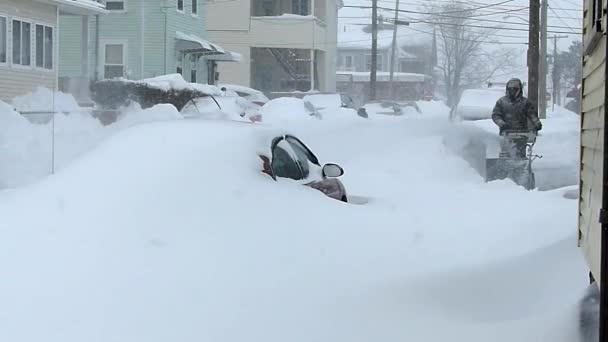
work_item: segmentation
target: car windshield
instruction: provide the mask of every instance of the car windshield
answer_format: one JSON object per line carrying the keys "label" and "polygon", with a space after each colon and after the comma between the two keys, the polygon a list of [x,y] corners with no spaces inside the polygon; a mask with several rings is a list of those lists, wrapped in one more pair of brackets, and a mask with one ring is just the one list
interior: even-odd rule
{"label": "car windshield", "polygon": [[272,155],[271,167],[274,175],[278,177],[289,178],[296,180],[301,180],[305,177],[299,164],[298,157],[291,144],[284,140],[282,140],[273,148]]}

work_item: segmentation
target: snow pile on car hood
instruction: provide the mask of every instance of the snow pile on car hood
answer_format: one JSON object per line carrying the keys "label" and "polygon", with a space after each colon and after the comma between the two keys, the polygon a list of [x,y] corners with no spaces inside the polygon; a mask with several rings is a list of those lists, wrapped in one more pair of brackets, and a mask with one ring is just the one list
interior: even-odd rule
{"label": "snow pile on car hood", "polygon": [[287,97],[280,97],[272,100],[266,103],[260,110],[263,122],[279,127],[289,127],[293,125],[298,125],[299,122],[306,121],[311,122],[320,120],[312,114],[315,114],[306,105],[302,99]]}

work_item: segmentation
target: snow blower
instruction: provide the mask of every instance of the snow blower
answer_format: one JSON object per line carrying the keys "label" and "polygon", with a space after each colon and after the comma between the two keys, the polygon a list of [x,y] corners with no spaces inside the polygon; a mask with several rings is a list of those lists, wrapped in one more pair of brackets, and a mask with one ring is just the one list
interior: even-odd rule
{"label": "snow blower", "polygon": [[536,131],[506,131],[501,134],[503,138],[501,145],[501,149],[498,158],[490,158],[486,159],[486,182],[503,179],[510,179],[527,190],[531,190],[535,188],[535,176],[532,167],[532,162],[537,158],[542,158],[542,156],[533,154],[533,148],[535,144],[537,135]]}

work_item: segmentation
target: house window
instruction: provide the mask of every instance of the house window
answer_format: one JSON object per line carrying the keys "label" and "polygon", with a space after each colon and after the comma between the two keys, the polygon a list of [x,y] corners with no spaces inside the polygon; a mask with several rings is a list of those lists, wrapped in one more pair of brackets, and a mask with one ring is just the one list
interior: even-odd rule
{"label": "house window", "polygon": [[179,65],[176,69],[176,72],[181,75],[183,74],[183,70],[181,66],[180,68]]}
{"label": "house window", "polygon": [[192,2],[192,14],[194,15],[198,15],[198,0],[191,0]]}
{"label": "house window", "polygon": [[104,78],[108,79],[118,77],[123,77],[125,72],[125,46],[122,44],[105,44],[104,73]]}
{"label": "house window", "polygon": [[184,0],[177,0],[177,11],[182,12],[184,12]]}
{"label": "house window", "polygon": [[[377,71],[381,71],[383,70],[382,67],[383,66],[382,61],[382,57],[383,56],[379,55],[377,57]],[[366,71],[371,71],[371,55],[366,55]]]}
{"label": "house window", "polygon": [[13,45],[12,52],[13,50],[12,57],[13,57],[12,62],[14,65],[31,66],[31,24],[29,23],[17,20],[12,20],[12,30],[13,28],[12,37]]}
{"label": "house window", "polygon": [[191,70],[191,81],[192,83],[196,83],[197,81],[197,70]]}
{"label": "house window", "polygon": [[309,14],[309,4],[308,0],[292,0],[292,13],[295,14],[304,16]]}
{"label": "house window", "polygon": [[0,64],[4,64],[7,63],[7,54],[8,48],[7,42],[8,44],[7,33],[7,18],[5,17],[0,17]]}
{"label": "house window", "polygon": [[52,70],[53,68],[53,28],[48,26],[36,24],[36,29],[35,37],[36,49],[36,67],[41,68]]}
{"label": "house window", "polygon": [[106,9],[109,11],[124,11],[125,9],[125,1],[112,1],[108,0],[107,2],[106,0]]}
{"label": "house window", "polygon": [[352,69],[353,67],[353,56],[344,56],[344,67],[348,70]]}

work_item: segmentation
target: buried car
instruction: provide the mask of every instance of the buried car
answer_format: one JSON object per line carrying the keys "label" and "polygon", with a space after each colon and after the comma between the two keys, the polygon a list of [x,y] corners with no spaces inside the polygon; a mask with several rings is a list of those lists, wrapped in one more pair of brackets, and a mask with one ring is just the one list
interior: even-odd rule
{"label": "buried car", "polygon": [[261,117],[259,113],[261,106],[238,96],[207,96],[193,99],[182,108],[181,113],[187,118],[208,118],[223,119],[237,121],[247,121],[256,122],[261,121]]}
{"label": "buried car", "polygon": [[345,202],[348,202],[346,191],[342,182],[337,178],[343,175],[344,171],[339,165],[331,163],[321,166],[318,159],[308,147],[300,140],[295,136],[287,134],[275,137],[271,143],[270,156],[260,154],[259,156],[263,163],[263,172],[276,180],[278,177],[291,179],[322,192],[329,197]]}

